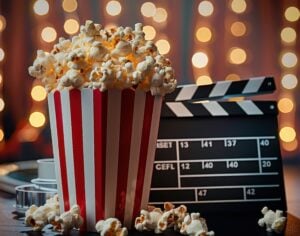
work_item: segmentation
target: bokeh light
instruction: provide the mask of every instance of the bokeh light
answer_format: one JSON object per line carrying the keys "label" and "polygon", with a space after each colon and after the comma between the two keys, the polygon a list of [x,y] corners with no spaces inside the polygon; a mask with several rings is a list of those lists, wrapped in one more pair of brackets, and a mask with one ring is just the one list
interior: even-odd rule
{"label": "bokeh light", "polygon": [[281,140],[285,142],[293,142],[291,141],[295,140],[296,136],[296,132],[294,128],[290,127],[286,126],[288,127],[282,127],[284,128],[280,129],[279,135]]}
{"label": "bokeh light", "polygon": [[237,37],[240,37],[246,34],[246,27],[244,23],[242,22],[237,21],[233,23],[232,24],[230,30],[233,35]]}
{"label": "bokeh light", "polygon": [[159,53],[163,55],[169,53],[170,49],[170,45],[168,41],[164,39],[160,39],[162,40],[158,40],[156,43],[156,45],[158,49]]}
{"label": "bokeh light", "polygon": [[1,32],[5,29],[6,25],[6,20],[4,16],[0,15],[0,32]]}
{"label": "bokeh light", "polygon": [[0,62],[4,60],[5,56],[5,53],[3,49],[1,47],[0,50]]}
{"label": "bokeh light", "polygon": [[225,79],[225,80],[230,81],[239,81],[240,80],[240,76],[236,74],[232,73],[230,74],[228,74]]}
{"label": "bokeh light", "polygon": [[196,81],[196,84],[199,85],[205,85],[212,84],[213,82],[210,76],[206,75],[201,75],[203,76],[199,76]]}
{"label": "bokeh light", "polygon": [[73,34],[77,33],[79,29],[80,26],[79,25],[78,21],[74,19],[69,19],[67,20],[66,20],[64,24],[64,28],[65,32],[72,35]]}
{"label": "bokeh light", "polygon": [[245,1],[246,0],[233,0],[231,3],[231,7],[232,11],[238,14],[242,13],[246,11],[247,5]]}
{"label": "bokeh light", "polygon": [[198,41],[202,42],[206,42],[210,41],[212,37],[212,33],[210,29],[207,27],[200,27],[196,32],[196,37]]}
{"label": "bokeh light", "polygon": [[4,132],[1,128],[0,130],[0,142],[3,141],[4,137]]}
{"label": "bokeh light", "polygon": [[283,98],[279,100],[278,103],[278,108],[280,112],[284,113],[288,113],[292,111],[294,107],[294,104],[292,100],[288,98]]}
{"label": "bokeh light", "polygon": [[235,64],[241,64],[245,62],[247,58],[247,55],[244,49],[235,47],[229,50],[228,58],[230,63]]}
{"label": "bokeh light", "polygon": [[4,98],[0,98],[0,111],[1,113],[4,109],[5,107],[5,103],[3,99]]}
{"label": "bokeh light", "polygon": [[66,12],[70,13],[76,11],[76,10],[78,6],[78,4],[76,0],[63,0],[62,5],[63,10]]}
{"label": "bokeh light", "polygon": [[292,140],[294,141],[288,142],[283,142],[281,143],[284,150],[287,151],[291,152],[296,150],[298,147],[298,143],[297,139]]}
{"label": "bokeh light", "polygon": [[286,27],[282,29],[281,34],[281,40],[286,43],[291,43],[295,41],[297,36],[297,34],[295,30],[293,28],[289,27]]}
{"label": "bokeh light", "polygon": [[199,14],[206,17],[212,15],[214,10],[214,8],[213,4],[209,1],[203,1],[201,2],[200,2],[198,6],[198,10]]}
{"label": "bokeh light", "polygon": [[47,95],[47,93],[44,87],[40,85],[36,85],[38,86],[34,86],[31,91],[31,96],[33,100],[37,101],[41,101],[45,100],[45,99]]}
{"label": "bokeh light", "polygon": [[287,74],[285,75],[284,75],[281,81],[282,86],[286,89],[293,89],[297,86],[298,82],[298,81],[297,77],[293,74]]}
{"label": "bokeh light", "polygon": [[0,75],[0,85],[2,83],[3,79],[3,77],[1,73]]}
{"label": "bokeh light", "polygon": [[147,25],[143,27],[143,31],[145,34],[145,39],[148,40],[152,40],[154,39],[156,35],[156,31],[154,27]]}
{"label": "bokeh light", "polygon": [[33,7],[33,11],[34,9],[35,14],[40,15],[44,15],[48,14],[49,10],[49,5],[47,1],[45,0],[38,0],[34,3]]}
{"label": "bokeh light", "polygon": [[290,7],[289,7],[286,9],[284,14],[287,21],[294,22],[298,20],[300,16],[300,13],[298,8],[293,6],[292,6]]}
{"label": "bokeh light", "polygon": [[120,3],[120,2],[113,0],[111,1],[109,1],[106,6],[106,10],[109,15],[114,16],[119,15],[121,13],[122,7]]}
{"label": "bokeh light", "polygon": [[167,11],[163,8],[156,8],[155,15],[153,16],[153,20],[158,23],[161,23],[167,20],[168,15]]}
{"label": "bokeh light", "polygon": [[143,16],[148,17],[153,17],[155,15],[156,11],[156,5],[155,7],[154,3],[150,2],[146,2],[142,4],[141,8],[141,12]]}
{"label": "bokeh light", "polygon": [[203,52],[196,52],[192,57],[192,63],[194,67],[198,68],[202,68],[207,66],[209,60],[207,54],[206,54]]}
{"label": "bokeh light", "polygon": [[41,35],[41,36],[44,41],[49,43],[55,41],[57,36],[56,30],[52,27],[46,27],[42,30]]}
{"label": "bokeh light", "polygon": [[282,55],[281,60],[282,65],[288,68],[292,68],[293,67],[297,64],[297,59],[298,61],[296,54],[292,52],[287,52]]}
{"label": "bokeh light", "polygon": [[32,126],[38,128],[38,127],[42,127],[45,123],[45,115],[43,113],[39,112],[34,112],[30,114],[29,121],[31,125]]}

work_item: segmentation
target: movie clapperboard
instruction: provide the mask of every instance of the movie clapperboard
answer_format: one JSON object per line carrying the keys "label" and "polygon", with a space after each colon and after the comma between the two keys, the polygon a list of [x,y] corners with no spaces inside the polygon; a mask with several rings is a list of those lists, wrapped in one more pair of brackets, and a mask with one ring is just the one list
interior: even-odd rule
{"label": "movie clapperboard", "polygon": [[277,112],[277,103],[273,101],[260,101],[244,100],[236,102],[230,101],[221,101],[221,99],[230,97],[259,95],[272,92],[276,89],[274,79],[270,77],[255,77],[248,80],[234,81],[222,81],[214,84],[201,86],[193,85],[182,86],[177,88],[174,93],[167,95],[163,104],[151,187],[149,204],[160,205],[167,201],[177,204],[185,204],[191,212],[202,212],[206,213],[222,211],[227,212],[254,212],[258,214],[263,206],[275,209],[286,210],[286,205],[281,156],[278,135]]}

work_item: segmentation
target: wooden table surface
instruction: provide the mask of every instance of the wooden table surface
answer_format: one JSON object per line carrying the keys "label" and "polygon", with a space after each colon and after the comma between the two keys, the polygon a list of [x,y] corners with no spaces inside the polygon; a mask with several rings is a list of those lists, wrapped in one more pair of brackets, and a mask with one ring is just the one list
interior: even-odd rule
{"label": "wooden table surface", "polygon": [[[281,235],[279,234],[269,234],[262,228],[257,225],[257,218],[262,216],[254,216],[232,217],[228,215],[224,217],[218,216],[211,218],[207,218],[207,222],[210,230],[214,230],[216,236],[224,236],[228,235],[233,236],[245,236],[249,235],[254,236],[262,236]],[[23,222],[23,218],[17,215],[14,208],[15,196],[11,194],[0,192],[0,236],[27,235],[55,235],[49,228],[43,232],[33,232],[30,228],[25,226]],[[283,235],[288,236],[300,236],[300,219],[296,217],[291,214],[287,214],[287,226]],[[88,233],[75,231],[71,231],[70,235],[100,235],[96,233]],[[129,235],[153,235],[153,232],[147,232],[142,234],[135,231],[130,231]],[[170,230],[162,235],[165,235],[163,236],[180,235],[180,234]]]}

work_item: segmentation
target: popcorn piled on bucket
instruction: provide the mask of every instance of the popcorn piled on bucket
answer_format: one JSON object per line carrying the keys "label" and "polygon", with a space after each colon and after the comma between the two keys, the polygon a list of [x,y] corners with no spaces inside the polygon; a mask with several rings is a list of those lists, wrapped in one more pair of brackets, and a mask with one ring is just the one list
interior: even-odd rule
{"label": "popcorn piled on bucket", "polygon": [[36,58],[32,66],[29,67],[29,74],[34,77],[41,80],[48,92],[56,89],[61,90],[64,88],[82,88],[84,87],[97,88],[103,91],[112,88],[122,89],[131,87],[141,89],[145,91],[151,91],[152,95],[162,95],[172,92],[175,88],[177,83],[169,60],[159,53],[154,43],[145,39],[142,23],[135,24],[135,28],[127,27],[120,27],[108,29],[104,29],[100,24],[95,24],[91,21],[86,21],[85,25],[81,26],[79,35],[73,36],[71,40],[60,38],[58,42],[50,53],[38,50]]}

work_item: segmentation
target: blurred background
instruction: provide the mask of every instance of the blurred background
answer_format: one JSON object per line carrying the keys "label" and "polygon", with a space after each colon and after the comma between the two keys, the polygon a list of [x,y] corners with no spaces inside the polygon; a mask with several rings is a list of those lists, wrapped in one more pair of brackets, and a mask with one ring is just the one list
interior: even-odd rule
{"label": "blurred background", "polygon": [[[37,0],[0,0],[0,162],[52,157],[52,152],[47,110],[46,92],[39,83],[28,75],[27,68],[33,63],[37,49],[50,50],[60,37],[70,37],[79,32],[79,26],[89,19],[109,28],[115,25],[129,26],[134,27],[135,22],[143,22],[146,38],[155,42],[161,54],[167,55],[173,64],[179,84],[208,84],[222,80],[239,80],[257,76],[271,75],[275,77],[277,90],[274,94],[252,99],[266,99],[278,101],[279,117],[279,134],[283,158],[286,163],[300,162],[299,142],[300,122],[299,64],[298,60],[300,49],[300,11],[300,0],[294,0],[188,0],[160,0],[154,1],[134,0]],[[241,100],[245,98],[235,98]]]}

